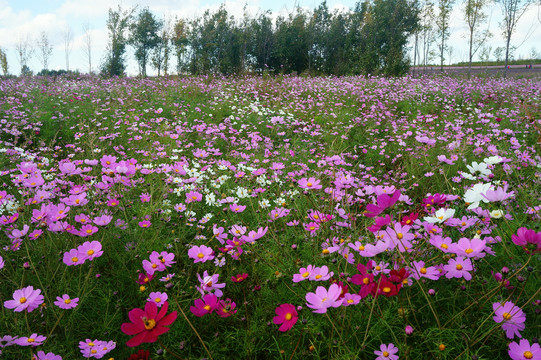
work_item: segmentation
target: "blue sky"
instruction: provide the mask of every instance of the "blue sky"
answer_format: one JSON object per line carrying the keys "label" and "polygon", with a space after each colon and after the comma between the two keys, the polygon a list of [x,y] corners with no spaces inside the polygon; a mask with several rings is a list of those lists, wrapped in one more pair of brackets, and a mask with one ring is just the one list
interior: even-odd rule
{"label": "blue sky", "polygon": [[[126,8],[136,5],[149,8],[158,18],[166,15],[191,18],[202,13],[207,9],[217,9],[224,0],[8,0],[0,0],[0,46],[7,52],[10,72],[18,75],[20,67],[15,50],[15,45],[19,39],[28,39],[35,42],[41,31],[46,31],[54,47],[49,69],[66,69],[63,37],[69,25],[73,36],[72,49],[69,57],[70,69],[78,69],[84,72],[88,71],[88,64],[83,52],[84,42],[83,25],[87,24],[91,26],[93,71],[97,71],[102,60],[107,40],[106,21],[109,7],[115,8],[119,4]],[[538,7],[533,7],[522,18],[518,28],[512,39],[512,43],[520,46],[517,51],[517,57],[527,57],[533,47],[541,53],[541,24],[538,19]],[[296,4],[307,9],[312,9],[320,4],[321,0],[299,0],[295,1],[275,0],[232,0],[224,2],[230,13],[241,16],[243,7],[246,3],[250,13],[254,14],[261,10],[270,10],[276,13],[290,11]],[[466,28],[461,12],[462,2],[457,2],[451,17],[451,37],[449,43],[453,48],[452,62],[466,60],[467,50],[467,41],[463,38]],[[489,44],[494,48],[505,45],[497,24],[501,18],[501,9],[496,5],[492,5],[488,11],[491,15],[491,29],[494,35]],[[356,1],[352,0],[327,0],[328,8],[333,9],[345,9],[353,7]],[[138,70],[130,50],[128,54],[128,74],[135,75]],[[41,64],[35,53],[28,64],[35,73],[41,69]]]}

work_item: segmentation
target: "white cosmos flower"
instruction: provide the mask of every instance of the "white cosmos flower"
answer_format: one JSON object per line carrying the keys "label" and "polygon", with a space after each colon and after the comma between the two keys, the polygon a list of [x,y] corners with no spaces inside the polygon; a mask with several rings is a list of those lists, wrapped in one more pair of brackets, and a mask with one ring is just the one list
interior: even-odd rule
{"label": "white cosmos flower", "polygon": [[455,213],[455,209],[448,209],[442,208],[438,210],[437,210],[434,216],[428,217],[424,217],[424,221],[431,223],[442,223],[446,221],[448,219],[453,217]]}
{"label": "white cosmos flower", "polygon": [[490,217],[494,219],[498,219],[502,217],[503,217],[504,213],[502,210],[498,209],[490,212]]}
{"label": "white cosmos flower", "polygon": [[503,158],[499,156],[490,156],[492,157],[485,158],[483,161],[484,163],[488,165],[492,165],[497,164],[503,161]]}
{"label": "white cosmos flower", "polygon": [[482,184],[484,183],[477,183],[472,188],[467,190],[464,196],[464,201],[469,204],[468,209],[473,209],[479,207],[479,204],[481,201],[485,203],[490,202],[480,194],[484,193],[492,188],[492,184],[490,183]]}
{"label": "white cosmos flower", "polygon": [[476,175],[474,174],[478,173],[485,176],[492,174],[491,170],[489,169],[488,168],[487,164],[483,162],[482,163],[472,162],[472,164],[470,165],[466,165],[471,174]]}

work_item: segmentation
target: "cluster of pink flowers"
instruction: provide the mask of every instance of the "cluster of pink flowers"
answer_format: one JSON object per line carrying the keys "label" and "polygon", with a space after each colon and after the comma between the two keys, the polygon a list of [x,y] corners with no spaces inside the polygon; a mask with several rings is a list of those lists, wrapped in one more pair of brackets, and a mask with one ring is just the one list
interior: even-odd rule
{"label": "cluster of pink flowers", "polygon": [[83,356],[87,358],[95,358],[100,359],[104,356],[111,351],[116,348],[116,343],[112,341],[107,341],[86,339],[85,341],[79,341],[79,348]]}
{"label": "cluster of pink flowers", "polygon": [[63,261],[67,266],[76,265],[80,265],[84,263],[88,260],[91,261],[96,258],[100,257],[103,253],[102,249],[102,245],[99,241],[95,241],[89,242],[88,241],[77,247],[77,249],[72,249],[64,253],[63,257]]}
{"label": "cluster of pink flowers", "polygon": [[142,264],[145,271],[148,275],[154,275],[155,271],[161,272],[165,270],[166,268],[171,266],[175,263],[174,259],[175,255],[173,253],[169,253],[163,250],[161,253],[154,251],[150,254],[149,260],[143,260]]}
{"label": "cluster of pink flowers", "polygon": [[194,306],[190,306],[190,310],[195,316],[200,317],[214,312],[220,317],[228,317],[234,315],[236,312],[236,303],[229,298],[224,300],[219,298],[213,293],[203,295],[203,297],[194,301]]}

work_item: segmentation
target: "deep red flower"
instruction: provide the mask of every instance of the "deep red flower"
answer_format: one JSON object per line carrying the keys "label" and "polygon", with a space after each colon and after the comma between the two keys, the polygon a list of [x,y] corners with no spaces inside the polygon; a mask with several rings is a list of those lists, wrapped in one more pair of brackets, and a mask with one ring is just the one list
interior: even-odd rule
{"label": "deep red flower", "polygon": [[404,226],[405,225],[412,225],[414,221],[418,219],[419,214],[417,213],[412,213],[407,216],[405,216],[401,219],[400,224]]}
{"label": "deep red flower", "polygon": [[248,276],[247,272],[246,273],[240,274],[231,277],[231,281],[236,282],[241,282],[245,280]]}
{"label": "deep red flower", "polygon": [[137,353],[133,354],[132,353],[128,359],[129,360],[151,360],[150,357],[150,352],[147,350],[139,350]]}
{"label": "deep red flower", "polygon": [[158,314],[158,308],[155,302],[147,302],[144,310],[138,308],[132,309],[129,313],[129,318],[132,323],[123,323],[121,326],[121,330],[128,335],[136,335],[126,343],[127,346],[132,347],[138,346],[142,343],[151,343],[156,341],[159,335],[163,334],[169,331],[171,329],[164,327],[172,324],[177,319],[177,312],[175,311],[167,315],[165,315],[168,309],[168,302],[164,302]]}
{"label": "deep red flower", "polygon": [[383,295],[387,297],[390,297],[398,294],[401,284],[397,285],[390,281],[385,275],[381,275],[378,288],[377,291],[378,291],[378,295]]}

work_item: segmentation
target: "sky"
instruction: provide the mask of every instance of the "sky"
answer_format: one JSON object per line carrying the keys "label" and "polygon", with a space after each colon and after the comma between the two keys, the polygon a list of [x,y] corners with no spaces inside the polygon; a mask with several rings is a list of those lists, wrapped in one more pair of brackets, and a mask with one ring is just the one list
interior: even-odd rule
{"label": "sky", "polygon": [[[0,0],[0,46],[7,54],[10,74],[20,74],[20,64],[14,48],[20,39],[27,39],[34,44],[42,31],[46,32],[53,46],[53,51],[49,64],[49,69],[66,69],[66,58],[64,44],[66,29],[71,28],[72,37],[71,50],[69,54],[69,69],[88,73],[88,61],[84,51],[85,44],[83,26],[89,26],[92,43],[92,71],[98,71],[103,60],[108,38],[106,27],[108,8],[116,9],[119,4],[125,9],[136,5],[140,8],[147,7],[159,18],[167,16],[191,19],[202,14],[206,10],[215,10],[224,2],[228,11],[237,18],[242,16],[244,5],[252,16],[263,10],[271,10],[274,15],[290,12],[296,4],[305,9],[312,9],[320,4],[321,0],[299,0],[295,1],[277,0],[232,0],[228,1],[218,0]],[[528,12],[522,17],[511,40],[512,44],[518,46],[515,58],[529,58],[532,48],[541,54],[541,18],[538,6],[532,6]],[[452,49],[446,63],[451,62],[467,61],[467,41],[465,37],[468,28],[463,20],[463,0],[455,3],[451,17],[451,34],[449,42]],[[493,37],[486,43],[494,49],[506,45],[498,25],[502,17],[499,5],[494,4],[487,8],[487,12],[490,17],[490,27]],[[344,10],[354,7],[356,0],[326,0],[330,10]],[[133,51],[129,47],[127,55],[127,73],[135,76],[138,72],[138,68],[133,56]],[[35,51],[28,65],[34,72],[38,72],[42,67]]]}

